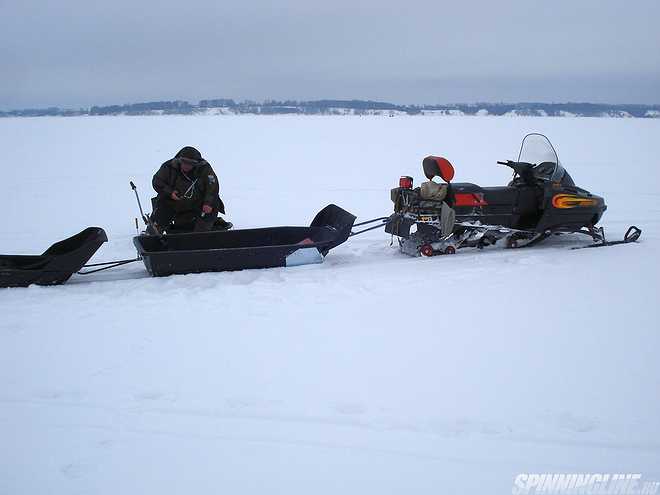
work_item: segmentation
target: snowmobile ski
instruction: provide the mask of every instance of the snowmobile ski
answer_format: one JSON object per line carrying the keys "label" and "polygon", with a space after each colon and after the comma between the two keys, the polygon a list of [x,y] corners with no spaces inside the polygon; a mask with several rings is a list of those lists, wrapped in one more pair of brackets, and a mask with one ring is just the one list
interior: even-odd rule
{"label": "snowmobile ski", "polygon": [[572,247],[571,250],[590,248],[606,247],[615,245],[626,244],[636,242],[640,238],[642,231],[641,229],[635,226],[631,226],[626,232],[623,239],[614,241],[608,241],[604,239],[597,243],[589,245]]}

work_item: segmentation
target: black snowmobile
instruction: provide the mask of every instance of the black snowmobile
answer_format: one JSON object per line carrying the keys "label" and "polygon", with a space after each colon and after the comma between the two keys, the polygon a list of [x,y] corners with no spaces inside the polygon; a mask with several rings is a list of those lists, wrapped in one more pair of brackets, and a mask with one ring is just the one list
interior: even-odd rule
{"label": "black snowmobile", "polygon": [[407,176],[401,177],[399,187],[391,190],[391,198],[395,205],[394,212],[387,221],[385,231],[398,237],[402,252],[415,256],[421,255],[452,254],[462,247],[482,248],[502,240],[508,248],[528,246],[539,242],[554,234],[567,233],[582,233],[591,237],[595,244],[584,247],[594,247],[636,241],[642,232],[634,226],[629,229],[623,241],[606,242],[603,228],[596,225],[607,208],[603,198],[577,186],[567,171],[563,168],[551,143],[544,135],[533,133],[524,137],[517,161],[497,161],[513,170],[513,178],[507,186],[483,187],[470,183],[451,183],[455,171],[448,160],[431,155],[423,160],[424,173],[428,179],[438,182],[438,176],[446,182],[444,199],[440,201],[423,196],[421,188],[413,188],[413,179]]}

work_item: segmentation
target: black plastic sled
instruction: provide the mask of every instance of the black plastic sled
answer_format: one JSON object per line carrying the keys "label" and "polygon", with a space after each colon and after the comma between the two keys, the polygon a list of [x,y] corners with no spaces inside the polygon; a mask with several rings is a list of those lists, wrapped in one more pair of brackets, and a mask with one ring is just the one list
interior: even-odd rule
{"label": "black plastic sled", "polygon": [[57,285],[66,282],[73,274],[81,269],[107,239],[107,235],[103,229],[98,227],[90,227],[77,234],[54,244],[41,255],[0,255],[0,287],[26,287],[32,284],[45,285]]}
{"label": "black plastic sled", "polygon": [[285,226],[237,230],[173,234],[161,236],[142,235],[134,237],[134,243],[149,273],[153,276],[166,276],[174,274],[181,274],[292,266],[313,263],[320,263],[330,250],[346,241],[357,217],[335,205],[328,205],[316,215],[309,227],[297,227]]}

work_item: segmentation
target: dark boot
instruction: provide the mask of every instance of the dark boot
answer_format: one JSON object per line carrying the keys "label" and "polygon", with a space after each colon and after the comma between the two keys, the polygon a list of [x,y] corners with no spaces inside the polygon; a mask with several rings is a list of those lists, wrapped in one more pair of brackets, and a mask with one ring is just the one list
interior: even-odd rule
{"label": "dark boot", "polygon": [[153,222],[150,222],[147,226],[144,232],[148,235],[161,236],[163,233],[161,229],[158,225]]}
{"label": "dark boot", "polygon": [[217,231],[221,231],[230,230],[233,226],[234,225],[230,222],[225,221],[223,218],[219,217],[215,220],[215,222],[213,226],[213,230]]}
{"label": "dark boot", "polygon": [[210,213],[197,218],[195,222],[193,232],[206,232],[214,230],[214,224],[218,216],[218,213],[215,209]]}

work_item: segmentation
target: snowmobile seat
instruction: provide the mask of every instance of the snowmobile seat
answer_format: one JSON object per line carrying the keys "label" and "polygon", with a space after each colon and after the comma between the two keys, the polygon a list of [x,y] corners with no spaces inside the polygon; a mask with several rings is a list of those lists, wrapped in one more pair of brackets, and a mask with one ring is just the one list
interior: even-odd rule
{"label": "snowmobile seat", "polygon": [[460,206],[464,199],[469,197],[470,198],[475,198],[478,196],[471,196],[474,194],[483,194],[483,191],[481,187],[472,183],[454,183],[449,185],[447,195],[445,200],[451,207]]}
{"label": "snowmobile seat", "polygon": [[482,188],[486,200],[489,204],[498,205],[511,205],[512,208],[516,204],[518,196],[518,189],[513,187],[503,186],[498,186],[496,187],[486,187]]}
{"label": "snowmobile seat", "polygon": [[45,285],[55,285],[64,283],[70,278],[72,274],[80,270],[107,239],[107,235],[103,229],[98,227],[90,227],[77,234],[54,244],[41,255],[0,255],[0,287],[25,287],[32,284]]}
{"label": "snowmobile seat", "polygon": [[451,183],[451,188],[454,193],[480,193],[484,191],[482,187],[472,183]]}
{"label": "snowmobile seat", "polygon": [[[456,183],[451,185],[451,197],[457,206],[475,206],[498,205],[513,205],[517,202],[518,188],[506,186],[490,187],[483,187],[470,183]],[[479,204],[471,204],[473,203],[481,203]]]}

